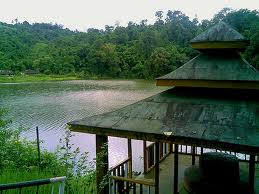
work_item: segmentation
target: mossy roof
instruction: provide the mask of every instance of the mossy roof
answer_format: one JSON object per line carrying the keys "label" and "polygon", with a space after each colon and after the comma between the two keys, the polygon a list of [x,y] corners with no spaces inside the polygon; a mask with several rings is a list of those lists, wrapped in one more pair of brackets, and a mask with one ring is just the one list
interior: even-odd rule
{"label": "mossy roof", "polygon": [[187,80],[215,80],[222,81],[226,80],[231,81],[257,81],[259,85],[259,75],[258,71],[239,55],[240,54],[232,50],[232,53],[212,52],[203,52],[191,60],[184,64],[184,65],[168,74],[161,77],[157,78],[157,80],[182,80],[180,79]]}
{"label": "mossy roof", "polygon": [[202,42],[214,42],[235,41],[247,41],[245,38],[245,37],[225,23],[225,22],[222,21],[208,29],[197,36],[191,40],[191,43]]}
{"label": "mossy roof", "polygon": [[205,147],[222,147],[244,152],[255,152],[259,153],[259,91],[245,90],[214,89],[202,88],[173,88],[171,89],[115,111],[93,116],[79,120],[70,122],[69,124],[73,131],[76,131],[96,134],[154,141],[168,141],[189,144],[203,145]]}
{"label": "mossy roof", "polygon": [[[239,82],[240,84],[240,89],[259,89],[259,74],[257,70],[244,59],[243,59],[238,50],[241,48],[245,48],[247,41],[242,35],[223,22],[220,22],[199,35],[193,39],[191,41],[193,48],[200,50],[200,54],[186,63],[184,65],[168,74],[157,78],[157,85],[166,86],[208,87],[223,88],[239,88]],[[193,82],[192,81],[202,80],[204,82]],[[206,84],[206,80],[211,83]],[[181,80],[185,80],[184,84]],[[185,81],[189,79],[189,83]]]}

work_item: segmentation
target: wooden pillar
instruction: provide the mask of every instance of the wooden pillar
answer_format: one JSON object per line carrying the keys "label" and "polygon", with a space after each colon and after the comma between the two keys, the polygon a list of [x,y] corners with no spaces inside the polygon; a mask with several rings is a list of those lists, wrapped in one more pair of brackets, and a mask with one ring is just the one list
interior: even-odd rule
{"label": "wooden pillar", "polygon": [[144,171],[145,174],[147,171],[147,158],[146,145],[146,141],[143,141],[143,161],[144,165],[143,163]]}
{"label": "wooden pillar", "polygon": [[160,159],[159,150],[159,142],[156,142],[155,145],[155,194],[159,194],[159,163]]}
{"label": "wooden pillar", "polygon": [[250,185],[253,190],[254,188],[255,174],[255,155],[250,155],[249,166],[249,185]]}
{"label": "wooden pillar", "polygon": [[107,184],[104,186],[100,187],[100,183],[102,183],[102,181],[108,182],[108,180],[104,180],[105,176],[108,172],[108,137],[106,136],[100,135],[96,135],[96,181],[97,193],[100,194],[105,194],[109,193],[109,185]]}
{"label": "wooden pillar", "polygon": [[132,178],[132,144],[131,139],[128,139],[128,158],[130,158],[129,164],[128,169],[129,167],[129,173],[128,177],[131,178]]}
{"label": "wooden pillar", "polygon": [[178,192],[178,158],[179,160],[178,156],[179,158],[178,153],[178,144],[174,144],[174,190],[173,188],[174,194],[177,194]]}
{"label": "wooden pillar", "polygon": [[173,144],[171,143],[169,144],[170,148],[168,149],[170,149],[170,153],[173,153]]}
{"label": "wooden pillar", "polygon": [[195,146],[192,146],[192,165],[195,165]]}

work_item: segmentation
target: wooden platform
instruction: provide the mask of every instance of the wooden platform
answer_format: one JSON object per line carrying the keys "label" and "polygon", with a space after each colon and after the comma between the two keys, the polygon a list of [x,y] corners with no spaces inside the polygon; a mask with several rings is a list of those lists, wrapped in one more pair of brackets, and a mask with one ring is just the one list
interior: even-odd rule
{"label": "wooden platform", "polygon": [[[160,163],[160,184],[159,193],[162,194],[173,194],[173,186],[174,188],[173,181],[173,177],[174,171],[173,167],[174,159],[173,154],[171,154]],[[185,155],[181,155],[180,153],[179,158],[179,178],[178,176],[179,188],[180,194],[187,194],[182,187],[183,183],[184,170],[191,165],[191,156]],[[139,175],[136,179],[154,180],[154,169],[148,173],[144,175],[143,174]],[[256,167],[256,175],[255,184],[256,194],[259,194],[259,164],[257,164]],[[240,168],[244,169],[244,170],[248,171],[248,163],[240,162]],[[198,157],[196,157],[196,164],[198,164]],[[153,189],[151,189],[151,193],[153,194],[154,193]]]}

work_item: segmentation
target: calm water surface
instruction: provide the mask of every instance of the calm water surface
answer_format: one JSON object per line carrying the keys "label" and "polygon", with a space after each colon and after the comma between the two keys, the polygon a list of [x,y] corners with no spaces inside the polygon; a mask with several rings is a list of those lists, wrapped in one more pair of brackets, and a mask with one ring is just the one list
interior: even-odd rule
{"label": "calm water surface", "polygon": [[[39,125],[40,134],[40,138],[44,141],[43,146],[50,151],[54,151],[56,147],[59,143],[59,139],[63,137],[67,122],[97,114],[115,110],[124,106],[145,98],[162,91],[163,88],[156,87],[154,81],[132,80],[102,80],[94,81],[88,80],[80,81],[45,82],[33,83],[24,83],[0,84],[0,106],[9,109],[9,115],[13,121],[12,127],[21,127],[29,129],[23,135],[30,139],[35,139],[35,127]],[[124,159],[127,154],[127,143],[126,139],[109,137],[109,160],[111,166]],[[90,160],[95,157],[95,136],[90,134],[77,133],[73,133],[72,142],[83,151],[88,151]],[[134,169],[139,170],[142,168],[140,156],[142,156],[142,142],[138,141],[133,141],[133,151]]]}

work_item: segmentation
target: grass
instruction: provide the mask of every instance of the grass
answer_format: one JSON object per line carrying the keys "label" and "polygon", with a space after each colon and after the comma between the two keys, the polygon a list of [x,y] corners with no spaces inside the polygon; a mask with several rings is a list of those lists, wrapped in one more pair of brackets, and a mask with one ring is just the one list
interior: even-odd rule
{"label": "grass", "polygon": [[[0,184],[13,183],[28,181],[40,179],[46,179],[61,176],[65,176],[61,174],[55,175],[50,171],[40,171],[39,172],[37,168],[30,170],[5,170],[1,172],[0,173]],[[66,181],[65,189],[65,193],[69,194],[84,193],[96,193],[95,188],[96,188],[95,183],[92,179],[94,178],[90,175],[91,176],[77,177],[73,178]],[[59,182],[54,184],[50,184],[44,185],[39,186],[39,193],[43,194],[47,194],[51,193],[52,188],[54,185],[54,193],[58,193]],[[37,190],[36,186],[32,187],[27,187],[22,189],[22,194],[35,194]],[[19,193],[20,189],[13,189],[11,190],[7,190],[2,193],[6,194],[15,194]]]}
{"label": "grass", "polygon": [[[10,183],[14,183],[26,181],[29,181],[37,179],[43,179],[50,178],[54,177],[52,173],[50,172],[43,171],[39,172],[38,170],[34,169],[32,170],[5,170],[1,172],[0,177],[0,184]],[[39,193],[50,193],[52,185],[43,185],[39,187]],[[37,187],[28,187],[22,189],[22,193],[26,193],[30,194],[36,193]],[[11,194],[18,193],[19,189],[14,189],[12,190],[8,190],[3,193],[5,194]],[[55,184],[54,186],[55,192],[58,188],[58,184]]]}
{"label": "grass", "polygon": [[81,79],[77,76],[75,75],[49,75],[40,74],[36,75],[23,75],[5,76],[0,76],[0,83],[11,83],[28,82],[33,82],[50,81],[58,81],[73,80],[77,80]]}

